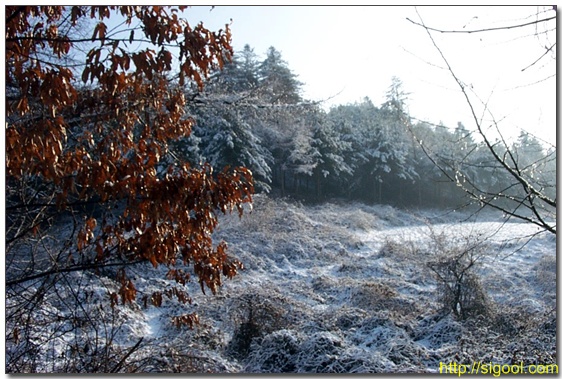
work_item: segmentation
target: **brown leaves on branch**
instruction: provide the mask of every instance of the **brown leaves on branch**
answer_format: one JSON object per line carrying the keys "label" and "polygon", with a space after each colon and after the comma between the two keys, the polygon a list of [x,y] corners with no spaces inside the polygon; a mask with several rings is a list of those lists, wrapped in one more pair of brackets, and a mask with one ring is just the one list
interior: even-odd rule
{"label": "brown leaves on branch", "polygon": [[[222,66],[232,55],[229,27],[213,33],[200,24],[193,28],[177,14],[186,7],[136,6],[94,6],[90,7],[34,6],[6,6],[6,85],[7,91],[6,162],[7,176],[19,180],[35,176],[56,186],[58,209],[65,209],[75,202],[95,201],[120,203],[122,211],[113,222],[88,217],[78,233],[77,250],[94,249],[96,262],[100,265],[117,258],[127,261],[145,260],[155,267],[162,264],[172,267],[179,261],[192,265],[203,290],[206,286],[214,293],[221,284],[221,276],[232,278],[243,265],[227,256],[225,242],[213,247],[212,234],[218,222],[216,211],[243,213],[243,204],[252,200],[253,180],[251,172],[245,168],[227,168],[216,174],[209,165],[194,168],[187,163],[165,160],[169,141],[190,135],[193,121],[185,112],[186,99],[180,87],[189,80],[201,88],[211,69]],[[137,294],[133,282],[120,270],[118,277],[121,288],[118,294],[111,294],[111,304],[134,302]],[[109,28],[105,19],[122,17],[129,28],[139,22],[141,27],[126,33],[126,37]],[[73,38],[74,27],[84,18],[95,22],[90,38]],[[81,73],[64,65],[63,57],[75,53],[84,60]],[[167,276],[184,286],[190,277],[182,271],[171,268]],[[197,320],[190,314],[173,321],[179,325],[193,325]],[[77,43],[88,43],[89,51],[81,53],[75,49]],[[133,43],[146,42],[142,49],[128,50]],[[160,304],[159,295],[153,295],[152,304]],[[179,292],[173,295],[181,300],[188,298]],[[175,84],[170,77],[177,77]]]}

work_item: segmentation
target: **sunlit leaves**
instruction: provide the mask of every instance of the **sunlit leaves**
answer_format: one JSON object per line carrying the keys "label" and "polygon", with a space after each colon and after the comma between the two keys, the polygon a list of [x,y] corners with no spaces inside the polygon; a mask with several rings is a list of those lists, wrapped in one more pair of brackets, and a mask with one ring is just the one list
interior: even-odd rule
{"label": "sunlit leaves", "polygon": [[90,217],[85,223],[83,229],[79,231],[77,244],[78,250],[83,250],[88,244],[94,240],[94,234],[93,232],[97,224],[96,219]]}
{"label": "sunlit leaves", "polygon": [[[126,274],[124,269],[120,269],[117,273],[117,281],[121,283],[121,288],[119,289],[119,293],[121,300],[123,304],[135,302],[136,298],[137,291],[132,280],[128,278]],[[116,299],[117,298],[113,297],[112,302],[116,303]]]}
{"label": "sunlit leaves", "polygon": [[103,22],[99,22],[94,29],[93,35],[92,36],[92,40],[100,39],[101,41],[105,40],[106,32],[107,28],[105,24]]}
{"label": "sunlit leaves", "polygon": [[[179,73],[180,81],[192,81],[201,88],[211,69],[222,66],[232,55],[229,29],[211,32],[200,24],[193,28],[172,8],[160,6],[109,6],[71,7],[6,7],[6,85],[14,95],[8,100],[6,134],[6,169],[8,177],[18,180],[35,177],[53,185],[57,195],[55,199],[58,209],[70,208],[74,204],[90,202],[112,203],[119,206],[111,221],[94,217],[85,218],[77,232],[76,248],[82,253],[93,249],[96,264],[100,265],[117,259],[148,262],[154,266],[165,265],[170,267],[167,277],[183,286],[191,279],[187,273],[174,267],[179,263],[193,265],[199,282],[213,292],[221,285],[221,276],[232,278],[243,265],[227,256],[225,244],[214,245],[211,237],[218,223],[216,212],[243,211],[242,205],[252,200],[253,180],[251,173],[243,168],[229,168],[217,173],[210,166],[192,167],[181,162],[166,160],[169,142],[190,135],[193,121],[186,113],[187,101],[178,84],[170,81],[170,73]],[[81,73],[66,66],[60,58],[74,51],[77,41],[72,28],[82,19],[93,19],[92,32],[86,33],[92,46],[84,53]],[[137,301],[137,291],[133,282],[121,269],[116,277],[121,288],[110,296],[112,305]],[[179,288],[154,294],[144,302],[159,306],[164,295],[182,302],[190,302],[189,295]],[[127,28],[139,21],[141,27],[121,35],[108,27],[108,19],[117,13],[124,17]],[[174,324],[193,326],[198,322],[194,315],[185,315],[173,320]],[[157,45],[130,51],[129,44],[139,39]],[[50,60],[37,59],[40,54],[50,54]]]}
{"label": "sunlit leaves", "polygon": [[179,316],[174,316],[172,319],[172,324],[176,326],[177,328],[181,328],[183,326],[188,326],[192,330],[194,326],[199,324],[199,319],[197,315],[198,314],[192,313],[190,314],[186,314]]}

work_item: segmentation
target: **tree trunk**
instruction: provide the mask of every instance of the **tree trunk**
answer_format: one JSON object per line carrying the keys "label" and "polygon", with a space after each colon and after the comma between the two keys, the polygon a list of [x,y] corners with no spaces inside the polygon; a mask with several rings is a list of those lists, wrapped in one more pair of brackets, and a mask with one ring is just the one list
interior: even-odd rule
{"label": "tree trunk", "polygon": [[281,189],[282,197],[285,197],[285,171],[282,167],[280,175],[281,179]]}
{"label": "tree trunk", "polygon": [[316,175],[316,193],[317,199],[320,199],[321,197],[321,179],[320,174],[317,170]]}

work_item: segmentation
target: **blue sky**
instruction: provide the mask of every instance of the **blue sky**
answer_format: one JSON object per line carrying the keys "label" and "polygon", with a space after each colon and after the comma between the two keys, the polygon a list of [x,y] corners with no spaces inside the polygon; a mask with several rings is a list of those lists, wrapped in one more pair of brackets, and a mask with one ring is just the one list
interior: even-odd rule
{"label": "blue sky", "polygon": [[[231,21],[234,50],[241,50],[245,44],[250,44],[261,59],[270,45],[278,49],[292,70],[304,84],[303,95],[310,100],[329,99],[324,106],[358,101],[368,95],[376,105],[381,104],[393,75],[401,78],[405,91],[410,92],[409,107],[412,116],[432,122],[454,127],[459,120],[469,127],[474,124],[467,105],[451,75],[443,68],[444,64],[426,32],[406,19],[420,20],[414,6],[216,6],[213,10],[208,6],[195,6],[185,12],[190,22],[202,21],[209,29],[219,29]],[[556,78],[551,78],[536,84],[531,84],[555,74],[555,61],[549,56],[525,71],[520,71],[543,54],[545,45],[555,41],[555,32],[548,36],[532,28],[521,28],[506,32],[494,32],[471,34],[432,34],[458,76],[491,108],[503,132],[508,135],[517,135],[522,128],[554,143],[556,134]],[[426,24],[443,29],[476,29],[530,21],[535,17],[537,6],[520,7],[514,6],[491,7],[424,6],[416,8]],[[479,117],[484,106],[476,99],[477,112]],[[554,16],[554,12],[550,11],[538,17]]]}

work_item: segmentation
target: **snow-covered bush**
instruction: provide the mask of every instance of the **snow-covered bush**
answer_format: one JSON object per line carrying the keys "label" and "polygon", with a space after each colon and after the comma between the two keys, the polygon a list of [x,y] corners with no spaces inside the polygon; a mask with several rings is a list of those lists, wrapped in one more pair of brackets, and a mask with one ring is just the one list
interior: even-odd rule
{"label": "snow-covered bush", "polygon": [[256,292],[248,292],[237,297],[231,302],[230,306],[231,312],[230,317],[235,326],[234,334],[227,347],[227,351],[234,357],[238,359],[243,359],[248,355],[252,343],[254,339],[260,339],[265,335],[277,330],[284,329],[289,323],[287,301],[282,297],[271,293],[267,294],[263,294],[256,290]]}
{"label": "snow-covered bush", "polygon": [[479,262],[489,248],[486,244],[474,237],[468,236],[461,236],[453,239],[444,232],[438,233],[430,228],[430,248],[432,252],[426,264],[438,282],[438,297],[444,309],[453,312],[456,316],[464,319],[470,317],[492,313],[492,304],[480,282],[477,272]]}
{"label": "snow-covered bush", "polygon": [[335,320],[334,324],[335,328],[345,331],[356,328],[361,324],[364,319],[368,317],[369,313],[364,310],[358,308],[345,306],[338,309],[338,310],[334,315]]}
{"label": "snow-covered bush", "polygon": [[250,373],[286,373],[297,372],[296,356],[299,351],[301,337],[298,333],[291,330],[284,329],[272,333],[264,337],[260,344],[253,346],[245,367],[244,371]]}
{"label": "snow-covered bush", "polygon": [[350,305],[363,309],[370,310],[374,310],[387,308],[393,300],[397,297],[398,293],[386,284],[379,282],[366,281],[353,288],[351,292]]}
{"label": "snow-covered bush", "polygon": [[431,314],[421,318],[416,326],[413,338],[416,341],[430,349],[434,349],[435,350],[456,345],[462,336],[462,326],[460,322],[456,320],[452,315],[441,312],[442,313]]}
{"label": "snow-covered bush", "polygon": [[430,262],[428,266],[434,272],[436,277],[439,282],[438,290],[439,300],[445,310],[452,311],[457,317],[464,318],[480,315],[486,315],[491,311],[490,307],[490,303],[477,275],[470,271],[474,262],[467,258],[464,253],[460,253],[451,257]]}
{"label": "snow-covered bush", "polygon": [[348,346],[344,339],[333,332],[321,331],[307,335],[291,330],[281,330],[266,336],[260,344],[255,343],[252,347],[252,351],[247,361],[244,371],[250,373],[342,373],[378,373],[391,371],[395,366],[391,361],[378,352],[355,346]]}
{"label": "snow-covered bush", "polygon": [[[216,296],[202,295],[196,282],[186,283],[186,289],[194,302],[185,304],[165,296],[160,308],[149,303],[147,307],[116,306],[119,317],[114,331],[108,323],[108,332],[116,334],[106,355],[92,356],[107,365],[109,372],[117,366],[119,372],[208,373],[401,373],[438,372],[439,362],[488,360],[508,363],[514,357],[528,363],[534,361],[554,363],[556,351],[555,270],[556,265],[555,240],[537,237],[527,244],[525,238],[515,237],[510,245],[483,238],[474,232],[476,225],[489,229],[490,222],[462,225],[449,223],[429,225],[408,214],[386,207],[342,203],[306,206],[283,199],[269,199],[259,194],[254,210],[260,222],[234,216],[221,219],[220,237],[228,242],[232,253],[245,264],[240,275],[226,282]],[[99,304],[108,293],[119,289],[105,271],[100,276],[76,274],[69,283],[94,292],[94,297],[86,291],[75,291],[79,296],[71,302],[71,292],[59,291],[64,296],[43,298],[45,313],[51,316],[37,324],[36,337],[44,338],[44,333],[67,325],[63,319],[58,325],[55,317],[71,314],[76,300]],[[469,251],[476,260],[463,277],[482,279],[482,293],[494,301],[486,304],[486,317],[476,312],[465,318],[455,316],[451,305],[445,309],[440,301],[445,285],[428,266],[440,269],[442,278],[455,279],[454,272],[471,262],[458,255]],[[140,295],[151,294],[158,288],[171,288],[178,283],[151,274],[152,270],[140,265],[130,269]],[[75,338],[68,338],[65,343],[80,348],[80,361],[67,354],[66,366],[87,372],[83,341],[92,341],[95,330],[81,326]],[[56,344],[32,345],[43,340],[36,338],[20,348],[38,353],[36,361],[18,362],[24,364],[46,367],[45,361],[63,362],[44,352],[55,345],[57,354],[62,351]],[[195,310],[200,316],[200,324],[193,329],[176,327],[169,322],[172,316]],[[376,225],[368,232],[355,225],[354,212],[361,220],[371,218]],[[7,344],[11,358],[19,354],[13,345],[14,331],[7,322]],[[526,235],[525,225],[507,223],[504,228],[515,228],[517,236]],[[500,254],[511,254],[500,268],[496,263]],[[461,280],[462,285],[470,289],[479,284]],[[142,336],[142,344],[127,356]],[[85,320],[75,312],[77,325]],[[257,228],[240,227],[245,222]],[[351,240],[362,242],[354,247]]]}

